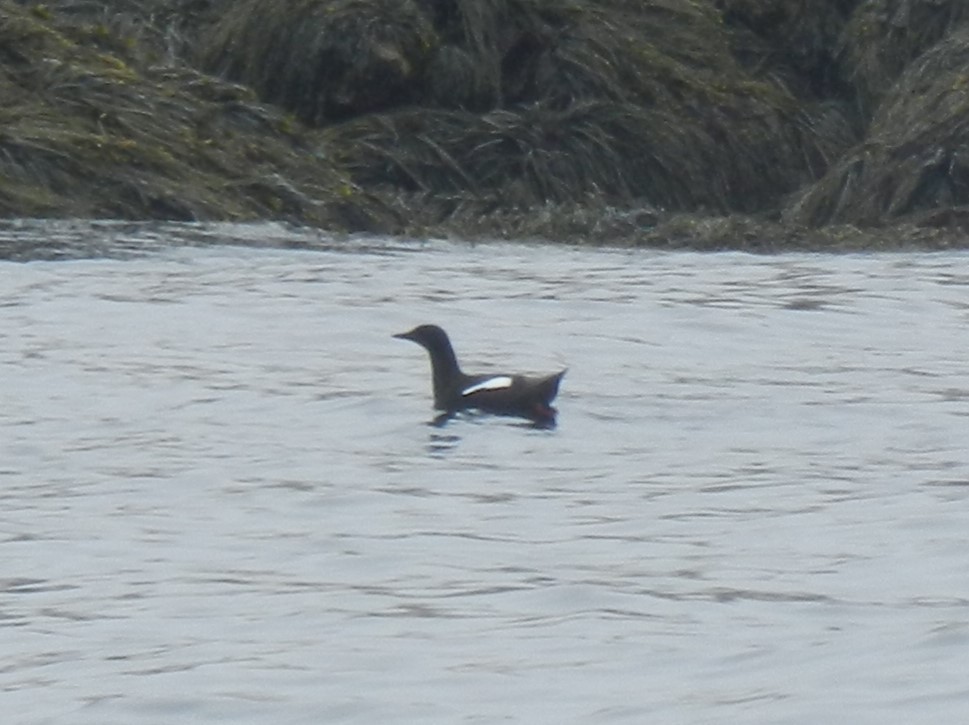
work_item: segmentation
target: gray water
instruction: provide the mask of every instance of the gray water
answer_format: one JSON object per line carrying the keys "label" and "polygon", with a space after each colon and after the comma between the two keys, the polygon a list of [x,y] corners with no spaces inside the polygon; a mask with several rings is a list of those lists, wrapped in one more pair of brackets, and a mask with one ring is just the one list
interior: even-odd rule
{"label": "gray water", "polygon": [[[0,263],[0,698],[6,723],[204,723],[941,723],[969,718],[969,255],[963,253],[751,256],[385,240],[328,240],[277,228],[62,229],[41,225],[4,234],[10,261]],[[512,419],[469,416],[433,428],[428,361],[421,348],[390,336],[425,321],[446,327],[467,370],[551,372],[567,365],[556,430],[538,430]]]}

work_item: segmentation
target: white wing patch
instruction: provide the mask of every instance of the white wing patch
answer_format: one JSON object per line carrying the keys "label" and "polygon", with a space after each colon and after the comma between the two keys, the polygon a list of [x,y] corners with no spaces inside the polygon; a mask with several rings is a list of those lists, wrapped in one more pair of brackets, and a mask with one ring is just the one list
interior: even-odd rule
{"label": "white wing patch", "polygon": [[483,390],[492,390],[503,389],[511,387],[513,381],[510,376],[495,376],[472,385],[461,391],[461,396],[467,396]]}

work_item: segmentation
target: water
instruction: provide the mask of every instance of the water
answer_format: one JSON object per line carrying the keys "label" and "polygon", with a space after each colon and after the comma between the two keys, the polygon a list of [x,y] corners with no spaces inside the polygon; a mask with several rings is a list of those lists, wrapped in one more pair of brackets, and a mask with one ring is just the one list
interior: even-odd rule
{"label": "water", "polygon": [[[969,713],[969,685],[964,674],[969,635],[969,447],[969,255],[962,253],[767,257],[378,240],[331,241],[278,228],[97,226],[88,230],[39,225],[6,232],[10,257],[35,259],[38,234],[50,240],[41,260],[0,263],[0,703],[22,723],[319,723],[430,722],[682,723],[959,722]],[[510,419],[470,417],[431,427],[429,365],[420,347],[389,337],[424,321],[448,328],[466,369],[549,372],[567,365],[557,430],[537,430]]]}

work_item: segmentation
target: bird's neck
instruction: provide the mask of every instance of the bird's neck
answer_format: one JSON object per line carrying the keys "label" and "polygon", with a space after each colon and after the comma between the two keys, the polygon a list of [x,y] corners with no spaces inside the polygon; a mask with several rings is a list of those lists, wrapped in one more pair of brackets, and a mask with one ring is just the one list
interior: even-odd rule
{"label": "bird's neck", "polygon": [[454,385],[454,381],[462,375],[454,352],[450,345],[429,351],[432,369],[432,376],[435,399],[439,401],[445,399],[449,390]]}

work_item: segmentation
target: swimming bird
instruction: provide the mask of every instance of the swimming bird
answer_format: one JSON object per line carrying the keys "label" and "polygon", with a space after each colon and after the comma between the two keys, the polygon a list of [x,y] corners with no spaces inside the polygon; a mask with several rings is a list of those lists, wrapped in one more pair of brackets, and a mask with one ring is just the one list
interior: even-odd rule
{"label": "swimming bird", "polygon": [[441,418],[445,420],[461,409],[476,409],[488,413],[526,418],[541,426],[547,427],[554,426],[557,410],[550,404],[557,394],[561,380],[567,370],[541,377],[506,374],[467,374],[461,371],[449,337],[443,329],[436,325],[424,324],[404,333],[397,334],[392,337],[413,341],[425,348],[430,356],[435,409],[445,411]]}

